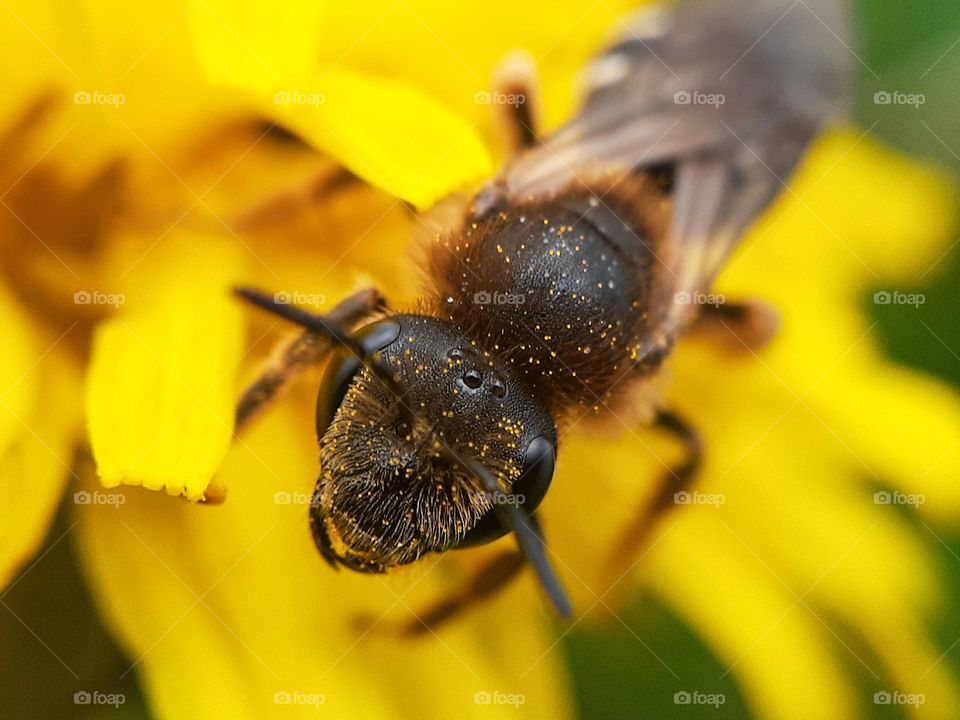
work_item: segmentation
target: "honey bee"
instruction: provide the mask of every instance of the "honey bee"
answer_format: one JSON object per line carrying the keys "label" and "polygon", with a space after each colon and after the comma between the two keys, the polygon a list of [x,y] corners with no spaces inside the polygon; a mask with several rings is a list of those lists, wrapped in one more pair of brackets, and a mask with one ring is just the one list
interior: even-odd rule
{"label": "honey bee", "polygon": [[[756,302],[708,306],[698,303],[747,229],[780,191],[825,121],[844,111],[848,72],[842,8],[830,3],[699,0],[630,21],[628,34],[586,69],[586,103],[566,125],[543,138],[537,127],[532,63],[514,56],[500,75],[498,95],[529,99],[500,109],[515,153],[502,170],[471,199],[459,223],[447,229],[425,248],[427,285],[417,312],[391,312],[375,290],[360,291],[326,315],[311,313],[253,289],[237,289],[238,296],[305,328],[303,333],[244,395],[237,410],[238,428],[300,368],[328,359],[316,406],[321,470],[309,514],[313,540],[331,566],[375,574],[415,562],[428,554],[476,546],[513,533],[521,553],[487,566],[468,592],[424,615],[437,622],[513,576],[528,561],[557,612],[568,617],[572,607],[552,567],[536,513],[551,484],[562,431],[587,414],[633,401],[631,389],[655,376],[679,339],[693,327],[720,321],[755,345],[771,334],[770,316]],[[664,476],[654,503],[640,512],[621,549],[633,549],[677,492],[692,481],[700,461],[700,439],[689,425],[655,402],[649,409],[650,420],[686,441],[687,461]]]}

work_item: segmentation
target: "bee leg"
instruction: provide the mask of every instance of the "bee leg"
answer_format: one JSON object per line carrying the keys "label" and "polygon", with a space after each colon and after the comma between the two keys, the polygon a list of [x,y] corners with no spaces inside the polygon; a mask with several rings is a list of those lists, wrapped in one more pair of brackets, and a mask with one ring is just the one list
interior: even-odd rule
{"label": "bee leg", "polygon": [[780,314],[774,306],[757,298],[705,306],[690,332],[708,337],[717,342],[727,350],[738,353],[751,352],[758,352],[768,345],[777,335],[780,327]]}
{"label": "bee leg", "polygon": [[[407,636],[419,636],[436,631],[438,627],[448,624],[452,620],[496,594],[509,584],[528,563],[535,564],[536,560],[529,560],[522,549],[518,551],[508,551],[500,553],[489,560],[474,573],[463,589],[455,591],[438,600],[428,607],[414,614],[414,618],[400,627],[400,634]],[[532,532],[540,543],[544,543],[543,531],[539,521],[535,516],[530,516],[529,521]],[[563,594],[562,600],[563,610],[559,613],[564,617],[569,617],[573,611],[566,608],[568,602]],[[557,601],[551,597],[552,603]]]}
{"label": "bee leg", "polygon": [[703,444],[699,432],[685,421],[673,413],[665,410],[658,410],[653,426],[667,432],[683,443],[687,455],[679,464],[666,470],[658,482],[655,494],[651,500],[646,500],[634,519],[624,531],[607,560],[604,577],[610,587],[616,584],[636,561],[640,550],[649,540],[658,522],[677,502],[677,494],[688,490],[693,484],[703,461]]}
{"label": "bee leg", "polygon": [[539,85],[535,63],[530,54],[519,50],[508,53],[494,70],[493,85],[494,92],[490,100],[496,115],[505,150],[509,156],[514,156],[538,143],[540,136],[540,98]]}
{"label": "bee leg", "polygon": [[[492,105],[495,123],[506,157],[511,158],[538,144],[541,136],[540,119],[540,97],[538,77],[534,60],[527,52],[517,50],[507,54],[494,69],[492,88],[492,93],[479,93],[476,98],[486,97],[486,103]],[[479,222],[506,208],[511,203],[505,188],[497,182],[490,184],[474,198],[468,217],[469,222]]]}
{"label": "bee leg", "polygon": [[523,555],[516,551],[507,551],[494,556],[473,575],[463,588],[437,600],[428,607],[416,612],[414,617],[400,627],[400,633],[405,636],[422,636],[433,632],[500,591],[512,580],[519,575],[525,563]]}
{"label": "bee leg", "polygon": [[[329,338],[306,330],[287,344],[281,347],[263,373],[248,387],[239,400],[235,415],[235,434],[241,432],[253,415],[270,401],[290,379],[303,370],[322,361],[331,350],[332,344]],[[331,310],[327,317],[343,325],[352,325],[384,307],[384,300],[377,290],[368,287],[344,299]]]}
{"label": "bee leg", "polygon": [[309,178],[296,186],[281,189],[269,195],[237,216],[230,219],[230,226],[240,231],[256,231],[286,221],[310,208],[315,207],[318,203],[343,191],[352,189],[363,185],[363,181],[345,168],[325,165]]}

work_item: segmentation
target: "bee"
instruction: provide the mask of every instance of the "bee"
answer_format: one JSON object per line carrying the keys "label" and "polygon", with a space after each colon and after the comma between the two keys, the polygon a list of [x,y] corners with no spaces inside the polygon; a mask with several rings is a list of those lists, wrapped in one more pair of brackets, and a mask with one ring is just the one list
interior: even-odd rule
{"label": "bee", "polygon": [[[240,400],[236,424],[241,427],[298,369],[327,360],[315,411],[321,470],[308,516],[315,545],[329,565],[378,574],[433,554],[485,544],[512,533],[521,553],[486,567],[468,592],[425,615],[437,622],[468,603],[467,595],[486,595],[529,562],[554,608],[565,617],[573,610],[553,568],[536,513],[550,486],[563,431],[584,416],[636,402],[634,389],[655,377],[681,336],[696,327],[719,321],[755,345],[771,335],[770,315],[754,302],[713,307],[698,303],[749,226],[777,196],[825,121],[844,112],[848,72],[842,8],[831,3],[700,0],[632,20],[625,37],[599,56],[586,71],[586,103],[567,125],[544,137],[537,126],[532,63],[513,57],[499,77],[498,96],[531,99],[500,109],[515,152],[499,173],[475,194],[459,220],[425,247],[426,288],[416,312],[391,312],[375,290],[363,290],[324,315],[305,311],[257,290],[239,287],[238,296],[305,329]],[[688,459],[665,475],[653,505],[640,512],[621,549],[633,549],[679,490],[689,485],[700,463],[701,445],[695,429],[652,400],[648,419],[685,440]]]}

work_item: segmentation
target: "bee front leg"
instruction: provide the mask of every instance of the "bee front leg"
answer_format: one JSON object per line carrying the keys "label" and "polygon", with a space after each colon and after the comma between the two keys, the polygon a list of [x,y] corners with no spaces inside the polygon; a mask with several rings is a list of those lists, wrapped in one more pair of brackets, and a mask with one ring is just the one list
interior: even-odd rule
{"label": "bee front leg", "polygon": [[[307,330],[279,349],[262,373],[245,391],[238,402],[235,415],[235,434],[239,434],[256,412],[264,407],[290,379],[305,369],[321,362],[331,350],[331,343],[329,339]],[[366,288],[344,299],[331,310],[327,317],[341,325],[351,326],[385,307],[383,296],[376,289]]]}
{"label": "bee front leg", "polygon": [[767,346],[777,336],[780,326],[780,313],[774,306],[765,301],[757,299],[748,299],[735,302],[724,302],[712,305],[705,305],[698,319],[691,329],[691,335],[701,335],[715,341],[729,351],[737,353],[755,353]]}
{"label": "bee front leg", "polygon": [[475,572],[463,588],[437,600],[428,607],[414,613],[414,617],[399,627],[400,634],[407,636],[422,636],[433,632],[500,591],[512,580],[518,576],[525,564],[525,559],[521,553],[516,551],[508,551],[496,555]]}
{"label": "bee front leg", "polygon": [[640,551],[649,540],[658,523],[677,502],[677,495],[690,489],[695,481],[702,464],[703,456],[703,444],[699,433],[688,423],[673,413],[665,410],[658,410],[653,426],[675,436],[685,447],[685,456],[677,466],[667,468],[658,481],[656,491],[652,499],[648,500],[637,511],[634,519],[624,531],[615,545],[606,562],[604,576],[607,586],[612,587],[626,574],[639,557]]}
{"label": "bee front leg", "polygon": [[495,555],[473,573],[463,588],[451,592],[435,601],[428,606],[416,611],[411,610],[413,617],[407,621],[388,621],[371,613],[363,613],[353,618],[355,630],[363,634],[376,628],[380,632],[407,637],[421,637],[433,633],[500,591],[519,575],[526,562],[522,553],[510,550]]}
{"label": "bee front leg", "polygon": [[[390,631],[406,637],[415,637],[433,633],[504,589],[520,572],[527,564],[527,559],[522,552],[512,550],[496,554],[474,572],[462,588],[452,591],[421,610],[413,612],[414,617],[393,627]],[[359,628],[370,629],[380,621],[367,616],[357,617]],[[530,519],[534,533],[543,541],[543,531],[538,519],[533,515]]]}

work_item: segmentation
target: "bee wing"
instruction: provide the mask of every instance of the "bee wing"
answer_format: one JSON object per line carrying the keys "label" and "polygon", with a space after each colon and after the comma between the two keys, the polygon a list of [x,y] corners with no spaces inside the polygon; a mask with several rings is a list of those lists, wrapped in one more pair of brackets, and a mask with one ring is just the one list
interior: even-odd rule
{"label": "bee wing", "polygon": [[[667,164],[674,169],[674,204],[669,246],[659,257],[665,266],[666,288],[673,295],[706,289],[746,229],[776,196],[825,120],[845,110],[851,52],[847,46],[842,4],[834,0],[812,0],[790,4],[790,0],[701,0],[682,3],[675,11],[646,12],[630,23],[625,37],[587,69],[585,106],[572,121],[508,164],[495,183],[516,200],[556,193],[573,184],[587,184],[595,174],[626,173]],[[692,310],[676,304],[662,319],[661,326],[682,325]]]}

